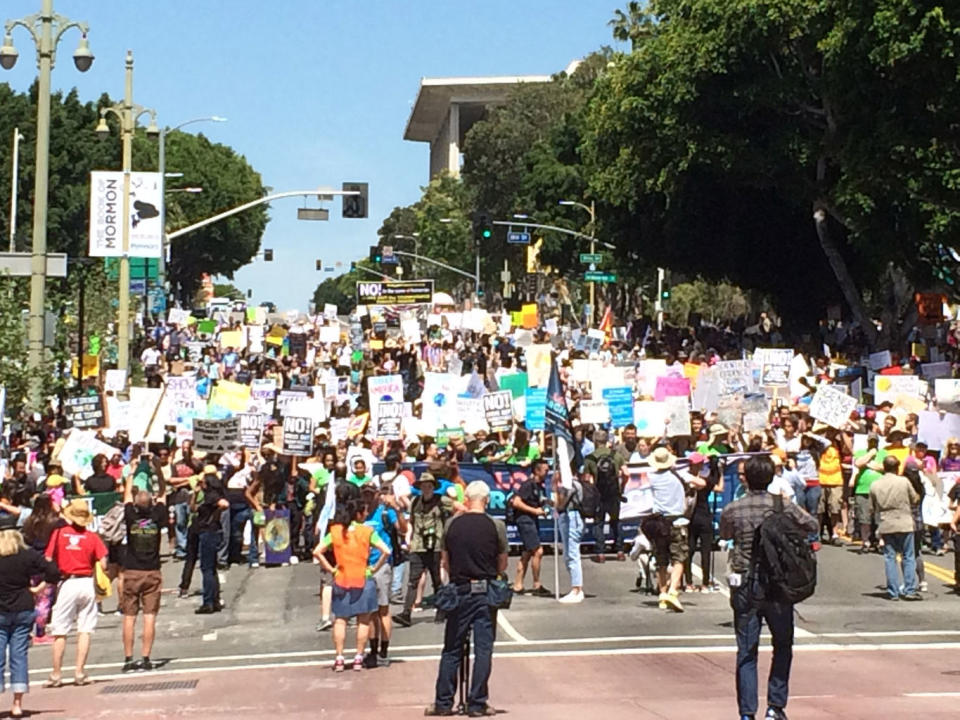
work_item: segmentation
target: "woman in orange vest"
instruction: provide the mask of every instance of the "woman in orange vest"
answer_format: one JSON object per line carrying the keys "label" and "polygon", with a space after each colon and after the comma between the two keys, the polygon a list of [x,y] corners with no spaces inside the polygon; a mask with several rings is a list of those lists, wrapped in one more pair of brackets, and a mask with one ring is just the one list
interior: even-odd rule
{"label": "woman in orange vest", "polygon": [[[392,547],[378,536],[372,528],[364,525],[365,509],[361,499],[352,497],[337,506],[333,521],[328,532],[314,551],[314,556],[325,570],[334,576],[332,611],[335,617],[332,632],[336,653],[334,670],[341,673],[344,669],[343,649],[345,642],[348,618],[357,617],[357,652],[353,662],[353,670],[360,671],[363,667],[363,653],[368,640],[371,614],[377,610],[378,603],[376,586],[372,577],[390,557]],[[367,568],[371,546],[382,551],[379,560],[373,567]],[[332,547],[336,568],[332,565],[323,553]]]}

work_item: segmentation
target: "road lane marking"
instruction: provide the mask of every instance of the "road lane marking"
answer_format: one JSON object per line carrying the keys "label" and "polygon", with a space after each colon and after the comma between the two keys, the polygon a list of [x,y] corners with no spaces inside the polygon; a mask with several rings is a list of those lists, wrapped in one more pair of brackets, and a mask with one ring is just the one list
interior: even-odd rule
{"label": "road lane marking", "polygon": [[201,640],[207,642],[216,641],[217,637],[217,633],[216,631],[208,633],[201,636]]}
{"label": "road lane marking", "polygon": [[956,697],[960,697],[960,692],[954,691],[944,691],[940,692],[922,692],[904,693],[902,697],[921,698],[937,698]]}
{"label": "road lane marking", "polygon": [[[496,660],[612,656],[727,654],[736,653],[736,644],[727,645],[658,647],[538,651],[522,651],[494,652]],[[794,652],[839,652],[923,650],[960,650],[960,643],[910,644],[841,644],[824,643],[794,645]],[[224,665],[200,668],[162,668],[150,672],[149,676],[178,675],[204,673],[218,673],[243,670],[285,669],[297,667],[331,667],[330,659],[287,662],[263,663],[244,665]],[[404,663],[438,662],[440,655],[422,655],[400,656],[392,654],[392,661]],[[90,676],[92,681],[130,680],[132,675],[119,673]],[[959,693],[912,693],[901,695],[907,697],[960,697]],[[758,649],[762,653],[772,652],[772,646],[763,645]],[[73,683],[65,677],[64,682],[65,686]]]}
{"label": "road lane marking", "polygon": [[924,565],[925,571],[940,580],[952,585],[954,581],[953,573],[950,571],[940,566],[930,562],[924,561]]}
{"label": "road lane marking", "polygon": [[497,625],[517,643],[525,644],[531,642],[520,633],[519,633],[506,616],[505,611],[499,611],[497,614]]}
{"label": "road lane marking", "polygon": [[[496,641],[496,647],[576,645],[582,645],[594,643],[600,645],[633,642],[721,641],[734,639],[732,633],[720,634],[678,635],[680,634],[560,638],[530,641]],[[331,649],[302,651],[189,657],[171,659],[168,664],[201,664],[215,662],[305,658],[333,656],[335,651]],[[813,636],[828,639],[850,639],[947,636],[960,636],[960,631],[948,630],[889,631],[822,633]],[[443,645],[434,643],[391,647],[391,652],[440,651]],[[905,648],[936,647],[937,643],[887,643],[880,646],[884,648]],[[91,670],[118,668],[122,666],[122,662],[110,663],[88,664],[86,668]],[[858,648],[876,648],[877,644],[840,643],[843,647]],[[51,668],[31,668],[29,672],[33,675],[50,674]],[[793,648],[822,647],[822,643],[795,644]],[[693,650],[712,647],[711,646],[688,646]],[[770,639],[770,635],[764,632],[760,638],[765,641]],[[649,650],[661,650],[660,646],[651,646]],[[235,665],[230,667],[252,667],[252,665]],[[611,652],[597,649],[597,653]],[[207,668],[191,668],[199,671]],[[828,644],[832,648],[838,644]],[[960,648],[960,642],[954,644]]]}

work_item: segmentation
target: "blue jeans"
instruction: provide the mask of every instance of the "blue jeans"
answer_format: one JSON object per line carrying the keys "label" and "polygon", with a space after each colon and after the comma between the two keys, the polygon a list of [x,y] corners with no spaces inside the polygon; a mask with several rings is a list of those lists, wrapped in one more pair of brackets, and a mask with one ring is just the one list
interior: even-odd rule
{"label": "blue jeans", "polygon": [[563,544],[564,561],[570,577],[571,587],[582,587],[583,583],[580,544],[585,525],[580,512],[573,510],[569,510],[559,515],[559,528]]}
{"label": "blue jeans", "polygon": [[792,649],[794,634],[793,604],[770,602],[752,603],[748,587],[731,588],[731,605],[734,611],[734,625],[737,643],[736,676],[737,701],[740,715],[754,716],[758,711],[758,699],[757,657],[762,623],[766,621],[772,637],[773,653],[768,681],[767,696],[767,706],[783,709],[787,706],[789,678],[792,661]]}
{"label": "blue jeans", "polygon": [[397,597],[402,596],[403,590],[403,582],[406,568],[409,566],[409,560],[402,563],[395,566],[394,565],[391,586],[391,597]]}
{"label": "blue jeans", "polygon": [[444,642],[436,688],[435,706],[439,709],[452,710],[464,642],[473,628],[474,663],[467,702],[469,711],[480,711],[486,707],[488,699],[488,682],[492,667],[492,656],[494,640],[493,612],[487,603],[486,593],[473,595],[461,595],[458,608],[448,613],[445,627]]}
{"label": "blue jeans", "polygon": [[[243,535],[244,529],[248,521],[252,521],[253,511],[249,504],[230,506],[230,518],[231,528],[228,555],[230,562],[237,562],[242,556]],[[258,562],[259,558],[255,528],[252,528],[251,536],[247,558],[248,565]]]}
{"label": "blue jeans", "polygon": [[17,612],[0,612],[0,692],[5,691],[4,672],[9,649],[10,683],[13,693],[27,693],[29,686],[28,663],[27,659],[31,629],[35,618],[35,611],[33,609]]}
{"label": "blue jeans", "polygon": [[199,553],[202,577],[202,593],[204,606],[215,606],[219,600],[220,590],[217,569],[217,552],[222,539],[222,533],[218,530],[215,531],[204,531],[199,533]]}
{"label": "blue jeans", "polygon": [[[822,493],[822,487],[818,485],[807,487],[804,495],[803,506],[812,517],[817,519],[819,528],[819,505]],[[810,541],[812,542],[820,540],[819,530],[818,532],[810,534]]]}
{"label": "blue jeans", "polygon": [[217,551],[217,563],[220,565],[229,565],[229,541],[231,534],[231,511],[228,509],[223,509],[220,515],[220,539]]}
{"label": "blue jeans", "polygon": [[183,560],[186,556],[187,552],[188,530],[189,508],[188,503],[180,503],[173,506],[174,512],[176,542],[175,557]]}
{"label": "blue jeans", "polygon": [[901,584],[896,559],[897,554],[901,555],[904,595],[914,595],[917,591],[917,572],[914,537],[914,532],[907,533],[886,533],[882,535],[884,543],[884,559],[888,593],[891,598],[899,598]]}

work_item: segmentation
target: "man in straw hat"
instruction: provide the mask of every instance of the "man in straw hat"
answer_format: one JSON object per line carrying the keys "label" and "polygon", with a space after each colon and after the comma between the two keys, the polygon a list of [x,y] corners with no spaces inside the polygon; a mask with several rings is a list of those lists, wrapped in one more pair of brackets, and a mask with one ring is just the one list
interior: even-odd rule
{"label": "man in straw hat", "polygon": [[62,514],[68,524],[57,529],[51,536],[45,552],[46,559],[57,563],[62,579],[53,609],[49,632],[54,637],[52,671],[46,687],[60,687],[62,683],[62,666],[67,634],[75,622],[77,630],[77,653],[75,679],[77,685],[89,684],[89,680],[84,670],[90,644],[90,636],[95,629],[98,617],[94,578],[96,562],[106,571],[107,549],[98,534],[86,528],[94,519],[86,500],[76,498],[64,507]]}
{"label": "man in straw hat", "polygon": [[[667,447],[658,447],[650,456],[647,461],[652,470],[648,477],[653,492],[654,516],[660,518],[663,531],[650,538],[653,543],[657,561],[657,570],[660,589],[659,602],[660,609],[669,609],[682,613],[684,609],[679,599],[679,590],[689,549],[686,533],[689,520],[685,517],[687,488],[702,489],[707,485],[703,479],[675,469],[676,458]],[[664,523],[669,523],[668,529]]]}

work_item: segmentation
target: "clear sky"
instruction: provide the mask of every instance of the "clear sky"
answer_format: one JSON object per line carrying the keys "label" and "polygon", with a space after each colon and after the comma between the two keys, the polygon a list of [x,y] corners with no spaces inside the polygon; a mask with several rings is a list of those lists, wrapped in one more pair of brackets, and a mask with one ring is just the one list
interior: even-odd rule
{"label": "clear sky", "polygon": [[[234,147],[262,174],[264,184],[278,191],[340,185],[343,180],[370,182],[370,219],[343,220],[335,203],[329,222],[298,222],[295,215],[302,198],[274,202],[261,247],[274,249],[275,262],[256,261],[236,273],[235,284],[242,290],[252,289],[254,301],[272,300],[282,309],[305,309],[316,285],[330,274],[315,271],[316,258],[331,266],[365,256],[383,219],[396,206],[415,202],[428,178],[428,145],[404,141],[402,135],[422,77],[550,74],[603,45],[615,45],[606,23],[621,2],[612,0],[219,0],[54,0],[56,12],[90,24],[90,46],[97,59],[88,74],[77,73],[70,59],[80,35],[73,29],[63,39],[53,77],[54,89],[77,87],[83,100],[95,99],[103,92],[122,97],[125,52],[130,48],[135,54],[134,100],[158,111],[158,122],[172,126],[196,117],[219,115],[228,118],[227,124],[196,124],[189,129]],[[13,71],[0,71],[0,79],[23,91],[35,77],[34,49],[24,30],[18,28],[13,37],[22,57]],[[0,22],[38,12],[41,0],[4,0],[0,6]]]}

